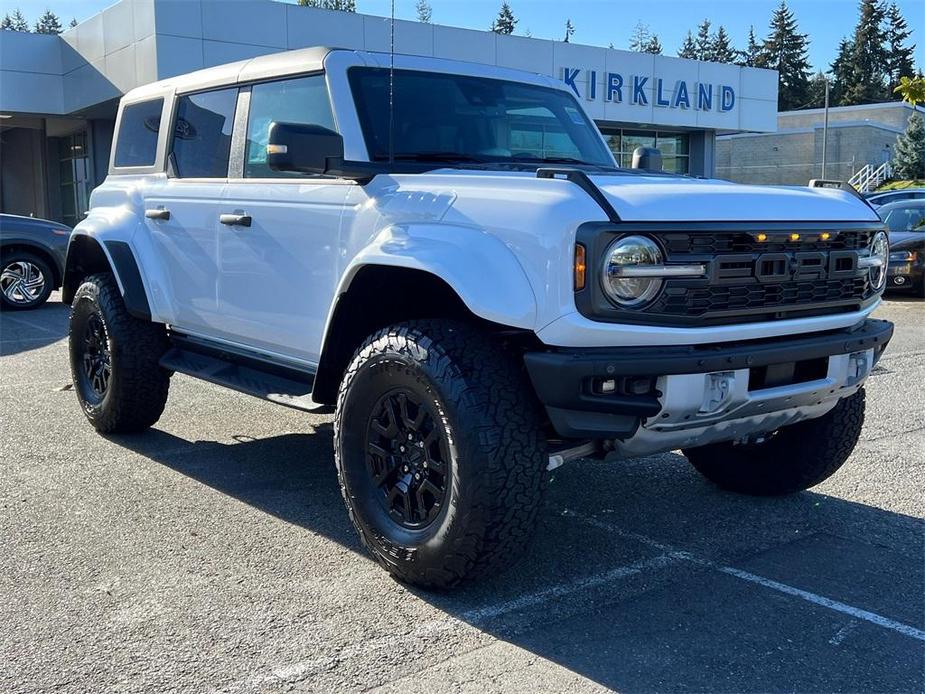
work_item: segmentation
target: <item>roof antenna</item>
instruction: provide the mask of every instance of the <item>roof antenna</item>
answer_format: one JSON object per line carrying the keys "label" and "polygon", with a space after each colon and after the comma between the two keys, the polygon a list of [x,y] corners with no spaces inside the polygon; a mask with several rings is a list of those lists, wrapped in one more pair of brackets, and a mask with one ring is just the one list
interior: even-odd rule
{"label": "roof antenna", "polygon": [[389,85],[389,160],[390,169],[394,164],[394,50],[395,28],[395,0],[391,0],[390,37],[390,62]]}

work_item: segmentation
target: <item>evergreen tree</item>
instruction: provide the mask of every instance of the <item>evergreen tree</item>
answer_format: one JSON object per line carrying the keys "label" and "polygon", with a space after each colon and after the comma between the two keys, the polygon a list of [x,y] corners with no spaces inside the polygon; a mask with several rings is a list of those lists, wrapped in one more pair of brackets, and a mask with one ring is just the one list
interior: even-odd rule
{"label": "evergreen tree", "polygon": [[[902,76],[912,76],[914,70],[913,59],[915,44],[908,45],[907,40],[912,33],[898,6],[893,1],[886,12],[886,42],[888,54],[886,68],[888,83],[888,95],[892,95]],[[894,98],[900,98],[897,94]]]}
{"label": "evergreen tree", "polygon": [[846,105],[846,93],[848,86],[851,82],[851,73],[852,57],[854,50],[853,44],[847,37],[843,37],[839,44],[836,57],[831,66],[831,72],[833,80],[830,92],[830,104],[838,106]]}
{"label": "evergreen tree", "polygon": [[356,0],[298,0],[298,5],[323,9],[351,12],[356,12]]}
{"label": "evergreen tree", "polygon": [[652,34],[648,42],[643,47],[641,52],[657,55],[661,55],[663,51],[662,46],[658,37],[656,34]]}
{"label": "evergreen tree", "polygon": [[754,26],[750,26],[746,49],[739,52],[739,64],[744,66],[753,67],[763,67],[764,59],[761,46],[758,42],[754,30]]}
{"label": "evergreen tree", "polygon": [[[825,104],[825,96],[826,84],[828,80],[825,74],[820,70],[815,73],[809,84],[807,108],[823,108]],[[830,88],[830,103],[832,94]]]}
{"label": "evergreen tree", "polygon": [[69,28],[73,28],[77,26],[78,24],[78,20],[77,22],[76,18],[72,18],[70,22],[69,23]]}
{"label": "evergreen tree", "polygon": [[723,25],[720,25],[712,39],[710,53],[711,51],[711,59],[716,62],[725,63],[734,63],[738,54],[732,45],[731,40]]}
{"label": "evergreen tree", "polygon": [[697,59],[708,61],[712,60],[712,39],[710,34],[711,22],[705,18],[698,28],[698,33],[695,43]]}
{"label": "evergreen tree", "polygon": [[566,43],[570,43],[570,37],[574,35],[575,29],[569,17],[566,22],[565,29],[565,35],[563,41]]}
{"label": "evergreen tree", "polygon": [[925,178],[925,121],[918,112],[913,112],[909,119],[905,133],[898,136],[893,155],[893,176],[898,179],[909,180]]}
{"label": "evergreen tree", "polygon": [[0,29],[13,31],[26,32],[30,31],[27,21],[18,8],[11,15],[7,14],[0,23]]}
{"label": "evergreen tree", "polygon": [[647,25],[640,21],[635,24],[629,43],[629,50],[637,52],[645,52],[644,49],[649,43],[651,39],[651,31]]}
{"label": "evergreen tree", "polygon": [[431,23],[432,17],[432,6],[425,0],[417,0],[416,9],[418,20],[423,23]]}
{"label": "evergreen tree", "polygon": [[46,9],[45,11],[36,22],[34,28],[34,32],[38,34],[59,34],[63,32],[63,27],[58,17],[50,9]]}
{"label": "evergreen tree", "polygon": [[515,17],[510,6],[507,2],[503,2],[499,11],[499,15],[492,25],[491,30],[499,34],[508,35],[513,34],[516,25],[518,21]]}
{"label": "evergreen tree", "polygon": [[697,51],[691,30],[689,30],[678,52],[678,57],[688,59],[697,59]]}
{"label": "evergreen tree", "polygon": [[770,24],[770,32],[764,43],[762,51],[765,62],[764,66],[779,72],[778,107],[781,111],[792,110],[805,107],[808,100],[809,80],[808,37],[797,30],[797,21],[784,0],[780,4],[773,14]]}
{"label": "evergreen tree", "polygon": [[860,14],[852,41],[852,51],[849,72],[849,80],[845,87],[843,98],[844,105],[871,103],[888,99],[886,68],[888,60],[886,45],[886,33],[882,27],[886,12],[881,0],[860,0]]}

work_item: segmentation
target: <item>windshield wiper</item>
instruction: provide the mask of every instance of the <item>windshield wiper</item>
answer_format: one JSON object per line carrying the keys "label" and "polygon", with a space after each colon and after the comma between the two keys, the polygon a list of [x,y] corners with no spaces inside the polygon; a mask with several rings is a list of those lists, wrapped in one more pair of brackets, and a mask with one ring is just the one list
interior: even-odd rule
{"label": "windshield wiper", "polygon": [[547,163],[568,164],[574,164],[592,166],[598,166],[576,158],[566,157],[512,157],[510,161],[521,163],[526,163],[543,164]]}

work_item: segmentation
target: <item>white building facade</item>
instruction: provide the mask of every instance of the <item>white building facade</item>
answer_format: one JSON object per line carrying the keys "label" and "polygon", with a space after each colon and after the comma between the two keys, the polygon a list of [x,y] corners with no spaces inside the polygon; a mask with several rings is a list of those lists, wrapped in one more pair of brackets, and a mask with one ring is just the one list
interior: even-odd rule
{"label": "white building facade", "polygon": [[[119,96],[138,85],[203,68],[284,50],[320,45],[388,52],[393,38],[389,18],[309,8],[270,0],[123,0],[57,37],[0,31],[0,211],[46,217],[75,224],[86,210],[90,190],[104,178]],[[777,126],[777,72],[705,62],[400,20],[394,23],[395,52],[439,57],[509,67],[553,76],[566,81],[601,128],[620,163],[627,165],[636,146],[656,146],[662,151],[666,169],[694,175],[715,175],[715,135],[748,132],[773,132]]]}

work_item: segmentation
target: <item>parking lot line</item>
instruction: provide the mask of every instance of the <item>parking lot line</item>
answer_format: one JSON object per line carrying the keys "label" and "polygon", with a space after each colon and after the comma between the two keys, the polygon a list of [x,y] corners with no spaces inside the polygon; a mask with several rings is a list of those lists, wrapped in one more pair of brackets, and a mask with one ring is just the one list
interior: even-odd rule
{"label": "parking lot line", "polygon": [[424,638],[460,626],[482,627],[496,618],[542,605],[554,599],[559,599],[584,590],[588,590],[612,583],[628,577],[649,572],[655,572],[678,563],[687,558],[678,553],[669,552],[604,572],[562,583],[500,603],[466,611],[456,617],[449,616],[423,623],[408,633],[397,636],[389,635],[346,645],[334,655],[308,659],[294,663],[275,667],[267,674],[256,674],[232,687],[232,690],[246,690],[260,687],[272,683],[299,681],[322,669],[355,657],[394,646],[396,640],[412,640]]}
{"label": "parking lot line", "polygon": [[49,333],[59,334],[61,329],[53,329],[34,321],[18,316],[4,316],[4,319],[23,326]]}
{"label": "parking lot line", "polygon": [[856,619],[865,621],[921,641],[925,641],[925,631],[869,611],[755,574],[708,560],[634,532],[626,531],[612,524],[593,517],[568,511],[564,513],[598,529],[609,531],[622,537],[640,542],[676,557],[714,570],[803,600],[850,616]]}

